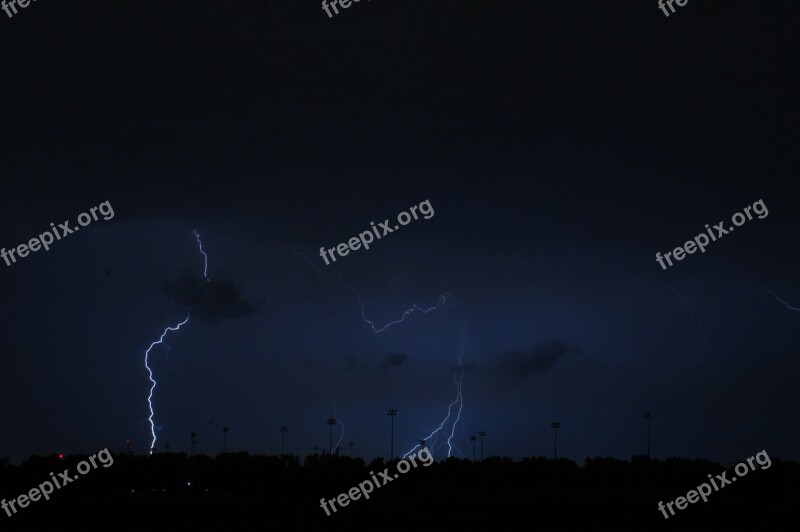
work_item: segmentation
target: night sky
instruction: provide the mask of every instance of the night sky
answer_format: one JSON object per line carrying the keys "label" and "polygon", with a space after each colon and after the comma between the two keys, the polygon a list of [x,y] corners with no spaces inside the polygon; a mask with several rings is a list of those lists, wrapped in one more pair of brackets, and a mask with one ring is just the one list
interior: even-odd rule
{"label": "night sky", "polygon": [[[389,455],[390,408],[395,408],[395,451],[406,452],[443,422],[461,379],[463,395],[432,449],[442,459],[457,409],[463,407],[452,439],[454,456],[470,456],[469,436],[486,430],[485,453],[515,457],[552,455],[552,421],[560,422],[558,454],[581,462],[587,456],[629,457],[646,452],[645,411],[651,411],[652,456],[736,460],[765,449],[772,458],[799,459],[800,295],[798,239],[798,13],[795,2],[690,2],[668,18],[651,2],[443,2],[360,1],[330,19],[315,1],[63,2],[40,0],[10,18],[0,11],[0,176],[0,245],[9,250],[107,200],[115,212],[8,266],[1,261],[0,455],[17,462],[32,454],[95,452],[101,449],[150,451],[145,350],[170,326],[191,319],[151,352],[158,450],[190,451],[190,432],[197,432],[198,453],[221,452],[223,426],[229,426],[228,450],[278,454],[281,426],[287,426],[286,450],[304,455],[329,448],[328,418],[337,417],[332,440],[366,458]],[[731,216],[761,199],[769,211],[665,270],[654,260]],[[318,249],[336,246],[426,199],[435,211],[326,266]],[[208,257],[208,280],[195,236],[197,230]],[[380,332],[416,304],[422,309]]]}

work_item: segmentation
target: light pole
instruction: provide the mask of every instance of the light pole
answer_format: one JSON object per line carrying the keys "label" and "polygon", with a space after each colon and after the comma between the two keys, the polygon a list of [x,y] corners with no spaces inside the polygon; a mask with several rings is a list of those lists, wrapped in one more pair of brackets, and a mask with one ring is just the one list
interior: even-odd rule
{"label": "light pole", "polygon": [[282,438],[281,455],[283,456],[285,453],[285,435],[289,428],[285,426],[281,426],[283,427],[280,427],[280,433],[282,434]]}
{"label": "light pole", "polygon": [[554,430],[554,460],[557,459],[557,431],[560,427],[560,422],[551,422],[551,426]]}
{"label": "light pole", "polygon": [[227,453],[226,452],[226,442],[227,434],[229,430],[230,429],[226,426],[227,427],[223,427],[223,454]]}
{"label": "light pole", "polygon": [[327,423],[330,427],[329,440],[329,454],[332,454],[332,429],[336,422],[336,418],[329,418],[327,422]]}
{"label": "light pole", "polygon": [[651,412],[647,411],[648,412],[644,412],[643,417],[646,421],[647,427],[647,455],[649,459],[650,457],[650,420],[651,420],[653,416],[652,416]]}
{"label": "light pole", "polygon": [[394,419],[398,412],[395,408],[390,408],[387,414],[391,419],[391,426],[390,449],[390,456],[389,460],[391,461],[394,457],[393,445],[394,443],[393,431]]}
{"label": "light pole", "polygon": [[353,455],[353,451],[354,445],[355,445],[353,441],[347,442],[350,449],[350,456],[352,459]]}
{"label": "light pole", "polygon": [[481,440],[480,453],[480,458],[482,462],[484,458],[483,443],[484,437],[486,436],[486,432],[484,431],[479,431],[478,434],[480,436]]}
{"label": "light pole", "polygon": [[474,435],[469,437],[469,441],[471,442],[472,450],[472,460],[474,463],[475,459],[475,447],[476,435],[475,437]]}

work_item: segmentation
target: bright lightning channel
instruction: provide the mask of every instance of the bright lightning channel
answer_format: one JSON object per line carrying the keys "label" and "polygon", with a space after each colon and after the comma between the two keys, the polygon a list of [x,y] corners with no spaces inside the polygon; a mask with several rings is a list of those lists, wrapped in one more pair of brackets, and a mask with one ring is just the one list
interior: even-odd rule
{"label": "bright lightning channel", "polygon": [[[158,340],[153,342],[145,352],[145,364],[151,385],[147,399],[150,413],[148,420],[150,424],[152,437],[150,449],[150,454],[153,453],[157,439],[154,420],[155,414],[152,400],[154,391],[157,384],[154,378],[153,371],[149,364],[149,356],[152,349],[157,345],[161,345],[169,332],[176,332],[189,321],[190,316],[188,314],[186,318],[175,326],[168,326],[163,332]],[[192,231],[195,236],[201,253],[204,257],[204,279],[208,280],[207,274],[208,264],[208,257],[202,248],[202,244],[198,231]]]}
{"label": "bright lightning channel", "polygon": [[197,231],[193,231],[193,233],[196,237],[200,252],[204,257],[204,274],[203,272],[204,279],[208,280],[207,272],[208,268],[208,256],[204,251],[202,247],[202,243],[200,239],[200,236]]}
{"label": "bright lightning channel", "polygon": [[145,353],[145,366],[148,372],[151,385],[148,397],[148,402],[150,413],[148,420],[150,422],[152,438],[150,449],[150,454],[152,454],[155,447],[156,439],[154,419],[154,410],[152,402],[152,398],[154,390],[156,387],[156,382],[153,377],[153,372],[149,365],[149,355],[151,350],[157,345],[162,344],[165,337],[171,331],[177,331],[190,320],[188,314],[186,319],[173,327],[167,327],[163,332],[158,340],[152,343]]}

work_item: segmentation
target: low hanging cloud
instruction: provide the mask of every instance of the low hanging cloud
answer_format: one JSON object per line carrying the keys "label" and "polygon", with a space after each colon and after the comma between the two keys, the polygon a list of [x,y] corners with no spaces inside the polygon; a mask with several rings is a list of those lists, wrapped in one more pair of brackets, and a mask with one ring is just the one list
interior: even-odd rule
{"label": "low hanging cloud", "polygon": [[544,373],[553,369],[558,361],[570,355],[579,353],[579,349],[575,346],[571,346],[565,339],[552,339],[537,343],[526,350],[518,349],[499,354],[492,357],[491,367],[498,372],[519,379],[523,379],[535,373]]}
{"label": "low hanging cloud", "polygon": [[385,356],[379,365],[379,369],[387,369],[405,364],[409,361],[409,357],[404,353],[393,353]]}
{"label": "low hanging cloud", "polygon": [[163,283],[164,292],[173,297],[178,304],[187,308],[193,318],[209,322],[213,322],[225,319],[236,319],[255,314],[257,310],[252,304],[241,296],[241,291],[225,271],[215,278],[200,278],[184,271],[174,281],[168,280]]}

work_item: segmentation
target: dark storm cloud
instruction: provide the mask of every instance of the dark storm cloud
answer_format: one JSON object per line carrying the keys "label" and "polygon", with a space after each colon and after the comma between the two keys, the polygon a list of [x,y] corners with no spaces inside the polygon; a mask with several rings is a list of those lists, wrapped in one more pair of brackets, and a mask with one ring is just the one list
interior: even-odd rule
{"label": "dark storm cloud", "polygon": [[527,350],[517,349],[493,356],[492,367],[502,373],[518,378],[524,378],[534,373],[543,373],[553,369],[558,360],[570,354],[577,352],[577,348],[569,344],[565,339],[551,339],[536,344]]}
{"label": "dark storm cloud", "polygon": [[198,278],[184,270],[175,281],[166,280],[163,284],[164,291],[175,299],[178,304],[188,308],[192,316],[203,321],[213,322],[223,319],[235,319],[255,314],[256,310],[254,306],[242,297],[239,287],[232,281],[226,272],[222,272],[217,278],[211,279]]}
{"label": "dark storm cloud", "polygon": [[379,365],[379,369],[387,369],[405,364],[409,361],[409,357],[403,353],[393,353],[385,356]]}

